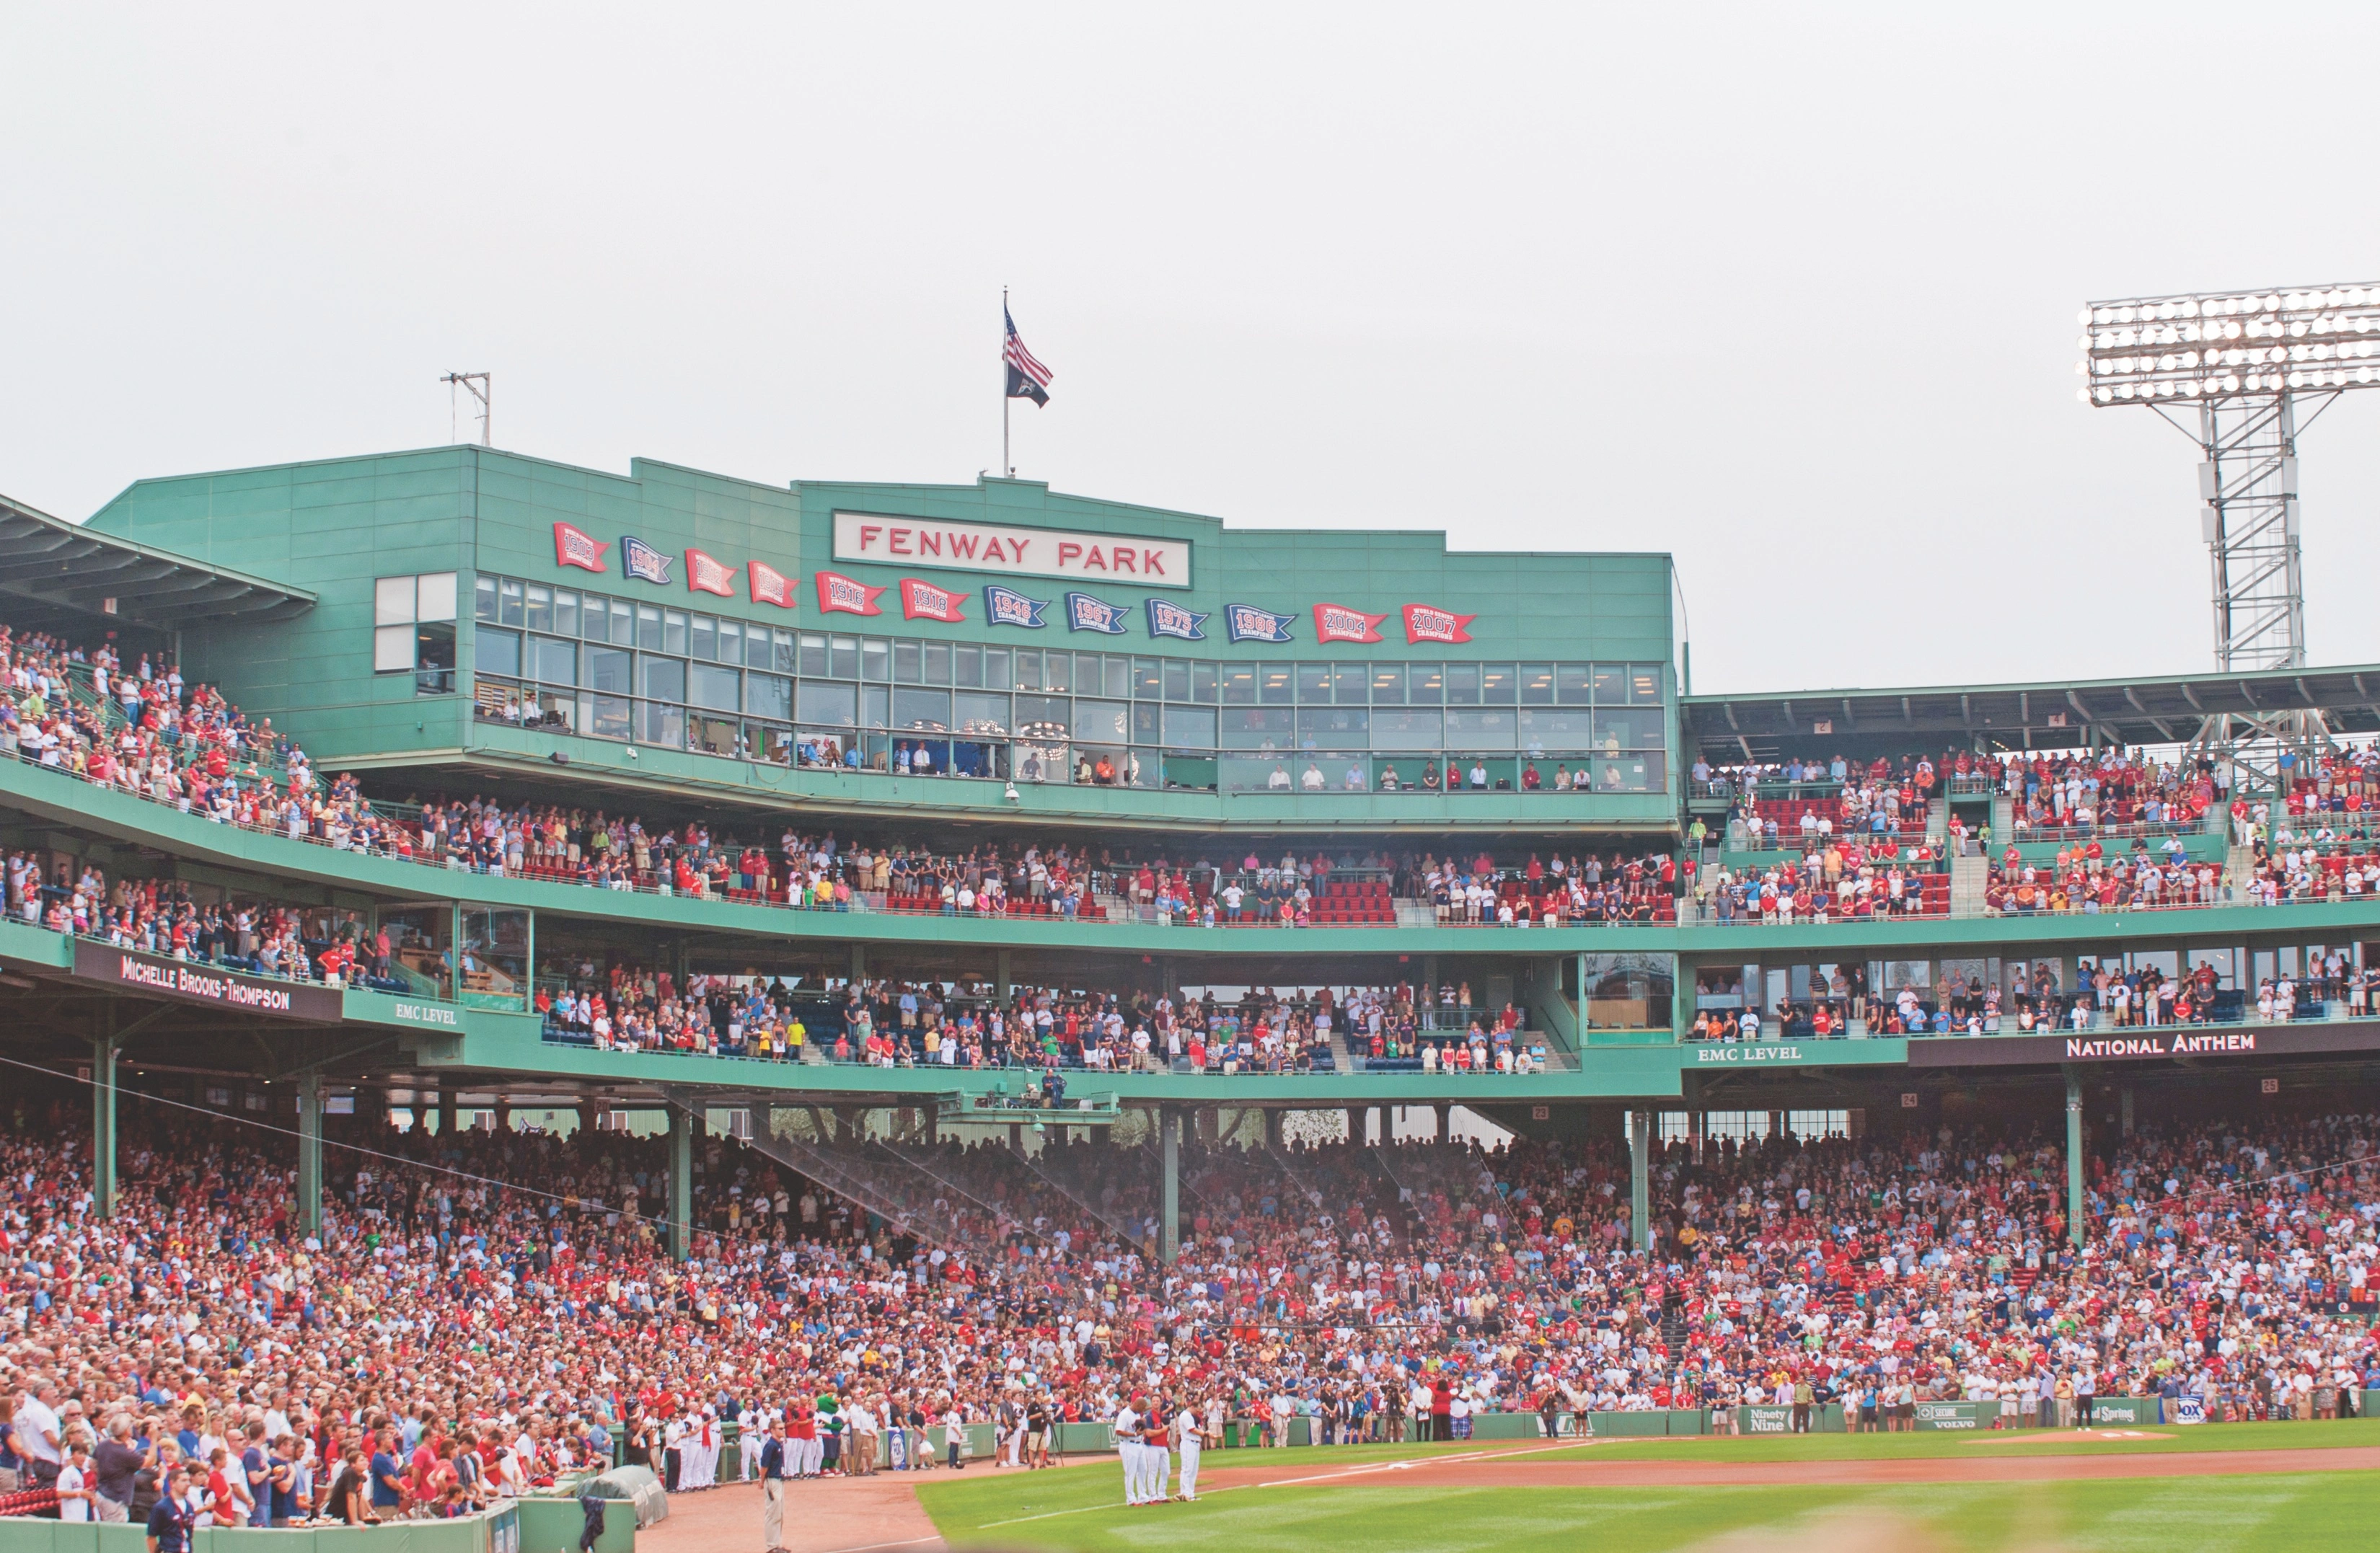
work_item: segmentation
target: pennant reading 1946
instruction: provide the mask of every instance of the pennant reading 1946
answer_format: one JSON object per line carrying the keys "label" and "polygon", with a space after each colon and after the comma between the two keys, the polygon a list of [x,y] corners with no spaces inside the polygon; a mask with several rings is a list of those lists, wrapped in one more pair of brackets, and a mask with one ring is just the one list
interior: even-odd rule
{"label": "pennant reading 1946", "polygon": [[990,624],[1038,629],[1046,625],[1041,613],[1048,606],[1048,601],[1032,599],[1015,590],[996,585],[989,585],[984,588],[987,609],[987,619]]}

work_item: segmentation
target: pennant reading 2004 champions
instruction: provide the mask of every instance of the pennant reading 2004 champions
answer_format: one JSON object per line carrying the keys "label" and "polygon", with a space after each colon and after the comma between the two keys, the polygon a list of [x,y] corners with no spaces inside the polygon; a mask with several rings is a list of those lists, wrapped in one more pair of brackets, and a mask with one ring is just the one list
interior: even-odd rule
{"label": "pennant reading 2004 champions", "polygon": [[1115,635],[1126,634],[1126,613],[1122,607],[1110,604],[1085,593],[1070,592],[1065,597],[1069,628],[1075,631],[1091,631]]}
{"label": "pennant reading 2004 champions", "polygon": [[1317,638],[1320,642],[1377,643],[1382,640],[1377,626],[1388,618],[1385,614],[1375,614],[1332,603],[1318,603],[1313,610]]}
{"label": "pennant reading 2004 champions", "polygon": [[1015,590],[996,585],[988,585],[984,590],[988,623],[994,625],[1035,628],[1044,627],[1042,613],[1048,606],[1048,601],[1032,599]]}
{"label": "pennant reading 2004 champions", "polygon": [[1172,637],[1187,640],[1204,640],[1204,624],[1209,615],[1194,612],[1170,601],[1153,598],[1147,600],[1148,629],[1151,637]]}

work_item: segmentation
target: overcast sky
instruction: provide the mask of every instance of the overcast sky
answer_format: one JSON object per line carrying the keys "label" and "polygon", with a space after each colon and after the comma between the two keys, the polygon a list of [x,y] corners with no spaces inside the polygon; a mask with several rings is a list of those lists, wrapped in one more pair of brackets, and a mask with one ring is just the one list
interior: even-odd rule
{"label": "overcast sky", "polygon": [[[2084,299],[2179,289],[2380,280],[2368,74],[2380,12],[2253,6],[1814,7],[1148,6],[528,7],[11,7],[1,15],[0,492],[79,519],[137,477],[435,444],[449,440],[448,370],[493,370],[498,446],[618,472],[638,455],[772,482],[801,477],[965,481],[999,460],[999,288],[1055,381],[1050,407],[1017,409],[1018,472],[1065,491],[1217,515],[1233,525],[1443,528],[1458,548],[1671,549],[1680,559],[1699,692],[2182,672],[2212,663],[2192,447],[2144,409],[2088,410],[2075,401],[2076,310]],[[2346,398],[2303,441],[2311,656],[2321,664],[2380,660],[2371,582],[2380,560],[2380,394]]]}

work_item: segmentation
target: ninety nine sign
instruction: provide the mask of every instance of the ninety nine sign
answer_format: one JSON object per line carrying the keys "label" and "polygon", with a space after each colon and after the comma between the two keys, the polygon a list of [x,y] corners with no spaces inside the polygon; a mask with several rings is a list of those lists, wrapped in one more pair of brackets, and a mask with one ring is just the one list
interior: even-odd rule
{"label": "ninety nine sign", "polygon": [[1144,587],[1185,588],[1191,586],[1191,546],[1187,541],[988,525],[837,511],[834,515],[834,560],[914,567],[957,569],[992,575],[1057,576],[1111,582],[1126,579]]}
{"label": "ninety nine sign", "polygon": [[213,967],[123,950],[81,940],[75,944],[75,977],[242,1012],[280,1017],[335,1022],[343,1017],[344,999],[337,989],[251,977]]}

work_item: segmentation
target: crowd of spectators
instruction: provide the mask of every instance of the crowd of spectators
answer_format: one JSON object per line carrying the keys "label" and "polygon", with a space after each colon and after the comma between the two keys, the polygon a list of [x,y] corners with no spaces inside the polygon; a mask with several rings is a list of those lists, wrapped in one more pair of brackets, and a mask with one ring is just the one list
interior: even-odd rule
{"label": "crowd of spectators", "polygon": [[620,1132],[438,1134],[361,1116],[330,1141],[322,1233],[303,1235],[281,1135],[134,1099],[115,1216],[101,1214],[88,1175],[87,1105],[18,1085],[0,1143],[0,1380],[10,1399],[0,1470],[110,1520],[137,1516],[169,1495],[229,1524],[453,1512],[629,1451],[699,1453],[725,1425],[775,1413],[856,1439],[889,1426],[1111,1417],[1133,1395],[1169,1395],[1276,1430],[1302,1413],[1323,1439],[1452,1433],[1478,1411],[1632,1409],[1842,1403],[1854,1427],[1888,1426],[1915,1401],[1976,1401],[1994,1426],[2087,1420],[2093,1397],[2153,1394],[2194,1402],[2209,1419],[2336,1416],[2379,1379],[2368,1313],[2380,1200],[2371,1115],[2162,1125],[2101,1140],[2090,1157],[2083,1244],[2068,1244],[2062,1151],[2032,1125],[1809,1140],[1708,1137],[1658,1146],[1650,1165],[1652,1251],[1630,1249],[1628,1166],[1617,1141],[1237,1146],[1193,1136],[1184,1151],[1181,1258],[1159,1264],[1155,1149],[1058,1134],[1035,1152],[945,1140],[698,1139],[691,1258],[673,1263],[653,1214],[669,1194],[663,1145]]}

